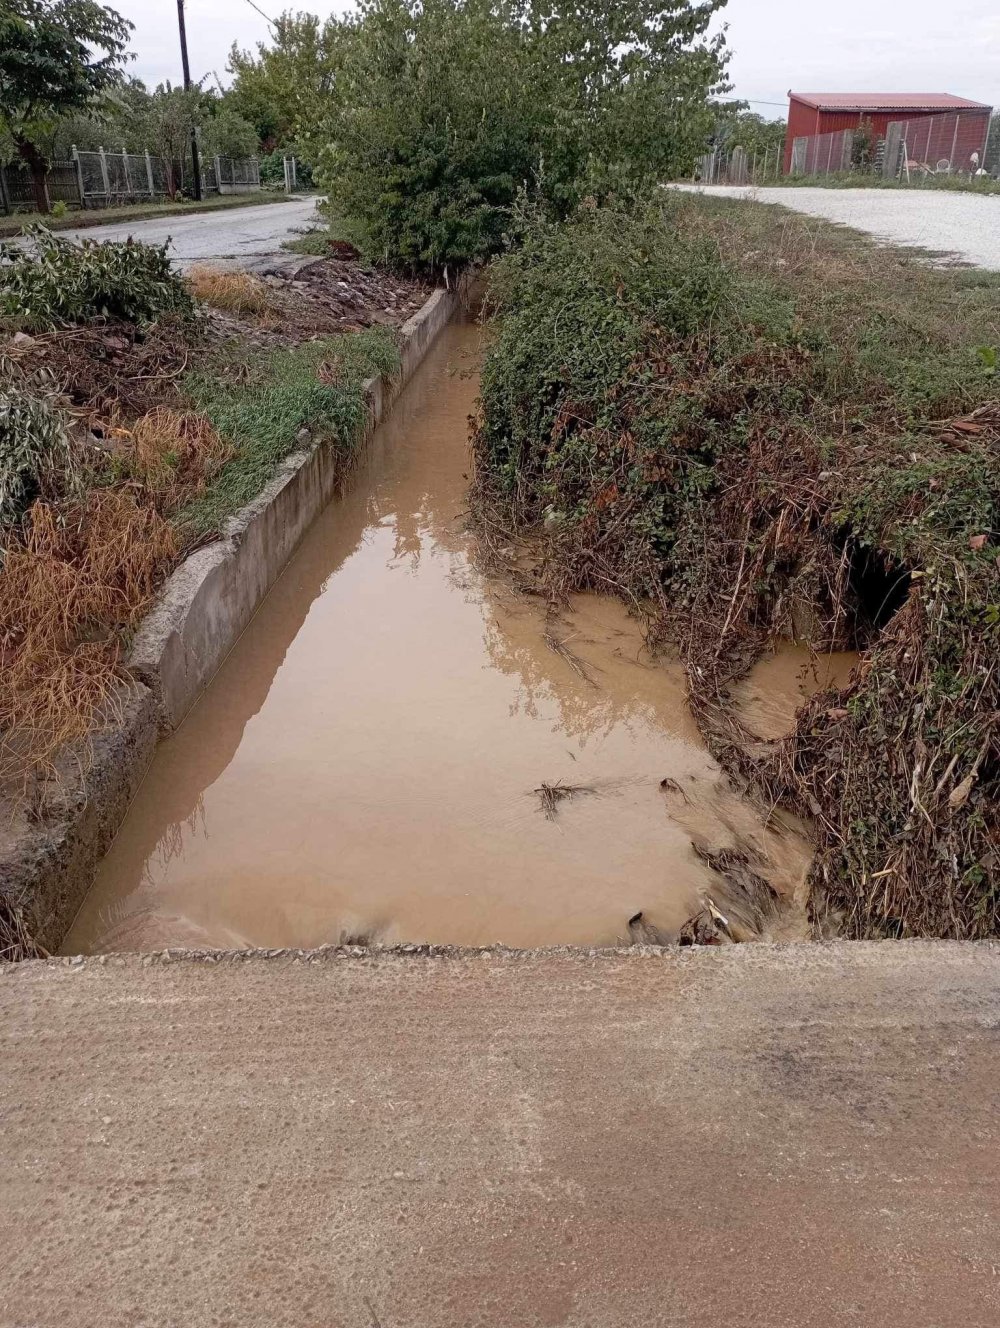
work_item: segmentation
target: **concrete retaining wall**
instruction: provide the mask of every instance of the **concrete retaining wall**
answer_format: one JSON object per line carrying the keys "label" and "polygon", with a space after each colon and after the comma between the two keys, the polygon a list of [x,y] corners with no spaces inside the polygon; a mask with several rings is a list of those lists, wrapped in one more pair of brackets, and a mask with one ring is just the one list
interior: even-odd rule
{"label": "concrete retaining wall", "polygon": [[[313,520],[333,496],[342,467],[334,448],[321,445],[289,457],[267,488],[229,522],[223,539],[192,554],[173,575],[136,637],[129,665],[155,696],[164,733],[175,729],[223,662]],[[401,367],[391,382],[373,378],[365,384],[368,412],[365,441],[384,416],[425,355],[430,344],[454,314],[460,294],[438,290],[402,328]]]}
{"label": "concrete retaining wall", "polygon": [[[67,768],[34,815],[23,806],[0,809],[7,825],[0,832],[0,907],[19,917],[24,931],[47,951],[56,951],[91,885],[96,867],[112,842],[154,752],[158,734],[174,730],[222,664],[317,514],[332,498],[344,470],[334,447],[321,444],[289,456],[266,489],[227,524],[225,537],[189,556],[170,578],[136,635],[129,663],[138,682],[123,695],[119,723],[95,739],[92,763],[84,773]],[[391,380],[369,379],[364,388],[368,411],[363,448],[466,295],[462,289],[436,292],[402,328],[401,367]]]}

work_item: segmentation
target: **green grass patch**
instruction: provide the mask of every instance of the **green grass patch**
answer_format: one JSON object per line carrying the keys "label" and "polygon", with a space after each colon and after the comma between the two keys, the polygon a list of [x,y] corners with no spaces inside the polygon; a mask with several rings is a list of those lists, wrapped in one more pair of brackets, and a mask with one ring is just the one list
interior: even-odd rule
{"label": "green grass patch", "polygon": [[360,440],[365,422],[364,381],[371,376],[392,374],[398,366],[399,354],[393,337],[381,328],[304,344],[296,348],[259,352],[249,356],[245,345],[232,344],[187,376],[182,387],[193,404],[236,451],[203,495],[177,518],[188,534],[199,536],[220,530],[226,519],[254,498],[265,487],[280,462],[300,445],[296,437],[303,428],[309,429],[312,439],[334,444],[347,461],[353,454]]}
{"label": "green grass patch", "polygon": [[320,204],[319,211],[324,219],[321,223],[304,230],[293,239],[285,242],[282,247],[288,251],[310,256],[327,256],[347,246],[361,254],[369,252],[371,248],[370,236],[362,223],[332,213],[327,203]]}
{"label": "green grass patch", "polygon": [[325,228],[311,228],[298,235],[293,239],[284,241],[281,247],[287,251],[308,256],[327,256],[330,251],[330,232]]}
{"label": "green grass patch", "polygon": [[911,190],[922,189],[990,195],[1000,195],[1000,181],[987,177],[970,178],[969,176],[937,174],[925,176],[918,173],[913,175],[912,179],[886,178],[881,175],[847,171],[821,175],[783,175],[766,182],[766,187],[854,188]]}

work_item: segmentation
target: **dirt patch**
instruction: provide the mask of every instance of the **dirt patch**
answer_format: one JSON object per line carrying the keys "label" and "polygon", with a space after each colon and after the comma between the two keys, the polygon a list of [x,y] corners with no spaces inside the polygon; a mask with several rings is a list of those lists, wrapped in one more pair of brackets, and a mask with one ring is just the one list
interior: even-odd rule
{"label": "dirt patch", "polygon": [[[292,272],[284,269],[254,279],[251,305],[241,310],[234,294],[212,303],[209,318],[218,335],[239,337],[266,346],[293,345],[317,336],[357,331],[373,327],[398,328],[423,306],[434,288],[430,284],[381,271],[356,258],[333,257],[309,260]],[[223,269],[201,269],[201,284],[223,287],[233,274]]]}

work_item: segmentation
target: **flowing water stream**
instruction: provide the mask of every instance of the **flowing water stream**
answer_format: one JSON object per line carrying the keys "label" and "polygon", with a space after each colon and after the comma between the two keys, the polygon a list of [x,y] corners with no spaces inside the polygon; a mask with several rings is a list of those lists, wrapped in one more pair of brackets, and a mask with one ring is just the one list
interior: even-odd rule
{"label": "flowing water stream", "polygon": [[[810,844],[788,817],[762,821],[736,794],[700,740],[687,708],[681,666],[648,657],[639,628],[616,601],[580,595],[558,622],[478,571],[465,518],[469,465],[467,421],[478,390],[479,332],[472,324],[448,327],[382,427],[345,494],[321,514],[226,663],[178,732],[161,744],[131,809],[63,946],[66,953],[183,946],[313,946],[346,938],[469,944],[611,943],[628,938],[627,918],[639,910],[661,929],[676,930],[719,882],[695,848],[750,847],[790,906],[780,935],[802,935],[802,888]],[[769,725],[801,703],[801,662],[785,660],[763,687]],[[580,789],[547,809],[537,791],[547,784]]]}

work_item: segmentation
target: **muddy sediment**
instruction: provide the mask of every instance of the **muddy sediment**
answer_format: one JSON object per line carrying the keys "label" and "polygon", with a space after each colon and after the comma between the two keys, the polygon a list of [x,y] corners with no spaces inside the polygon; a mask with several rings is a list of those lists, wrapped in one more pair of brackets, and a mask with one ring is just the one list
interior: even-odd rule
{"label": "muddy sediment", "polygon": [[[466,517],[469,460],[467,420],[478,392],[479,332],[471,325],[452,325],[441,338],[381,429],[349,491],[319,517],[221,671],[176,734],[163,743],[63,948],[66,953],[190,946],[314,946],[346,939],[527,946],[629,942],[628,919],[641,910],[649,926],[671,935],[723,886],[717,855],[737,855],[778,893],[783,905],[768,934],[804,936],[804,883],[812,849],[793,818],[763,818],[737,794],[705,748],[687,709],[682,666],[649,655],[639,626],[616,601],[579,595],[559,618],[479,571]],[[802,679],[791,669],[764,689],[781,714],[802,702]]]}

